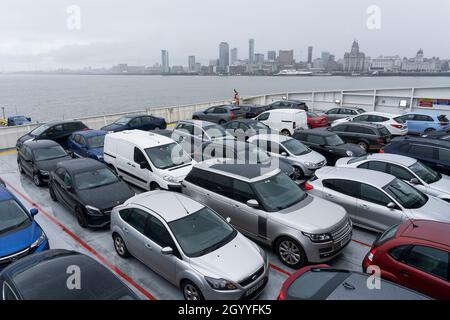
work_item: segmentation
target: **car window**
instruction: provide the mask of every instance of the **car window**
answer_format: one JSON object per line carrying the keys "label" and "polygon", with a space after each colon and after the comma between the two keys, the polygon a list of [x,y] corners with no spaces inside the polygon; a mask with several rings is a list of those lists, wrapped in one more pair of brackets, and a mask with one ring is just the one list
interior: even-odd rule
{"label": "car window", "polygon": [[343,194],[353,197],[359,197],[359,190],[360,186],[359,183],[353,181],[340,179],[328,179],[323,181],[323,183],[324,187],[325,187]]}
{"label": "car window", "polygon": [[230,129],[237,129],[239,126],[239,122],[232,122],[228,124],[227,125],[226,127]]}
{"label": "car window", "polygon": [[411,266],[438,277],[448,280],[449,255],[448,252],[433,248],[424,246],[417,245],[412,248],[406,260],[406,263]]}
{"label": "car window", "polygon": [[440,115],[436,118],[438,118],[438,121],[445,123],[449,124],[448,123],[450,122],[446,115]]}
{"label": "car window", "polygon": [[406,122],[407,121],[414,121],[415,115],[413,114],[409,114],[399,117],[403,119],[402,120]]}
{"label": "car window", "polygon": [[79,142],[80,140],[79,144],[83,146],[87,145],[86,144],[86,142],[85,138],[80,136]]}
{"label": "car window", "polygon": [[72,180],[69,174],[70,173],[65,172],[63,177],[63,181],[65,185],[66,186],[68,187],[72,186]]}
{"label": "car window", "polygon": [[366,184],[362,183],[361,185],[360,194],[360,199],[363,200],[380,205],[385,206],[391,202],[393,201],[386,195],[383,192],[376,188]]}
{"label": "car window", "polygon": [[307,142],[308,138],[309,135],[305,133],[301,132],[295,132],[293,137],[296,139],[300,140],[304,142]]}
{"label": "car window", "polygon": [[326,112],[326,114],[330,115],[331,114],[338,114],[339,110],[340,109],[335,108],[333,109],[332,109]]}
{"label": "car window", "polygon": [[123,217],[124,220],[131,226],[139,232],[143,234],[145,229],[148,216],[149,215],[145,212],[141,210],[134,208],[130,209],[127,210],[129,210]]}
{"label": "car window", "polygon": [[403,258],[408,251],[411,246],[407,245],[403,245],[405,246],[400,246],[392,249],[392,250],[389,251],[389,255],[393,258],[398,261],[402,261]]}
{"label": "car window", "polygon": [[18,300],[17,296],[11,288],[9,284],[5,281],[4,283],[3,281],[2,296],[3,300]]}
{"label": "car window", "polygon": [[414,117],[414,121],[421,121],[432,122],[434,121],[433,118],[427,115],[415,115]]}
{"label": "car window", "polygon": [[213,187],[210,190],[216,193],[226,197],[231,198],[233,194],[232,183],[233,185],[233,179],[223,175],[213,173],[209,173],[208,175],[208,179]]}
{"label": "car window", "polygon": [[411,144],[409,149],[409,153],[414,156],[414,155],[419,157],[422,158],[434,158],[434,148],[429,146],[415,144]]}
{"label": "car window", "polygon": [[239,123],[239,129],[243,130],[244,132],[248,130],[249,130],[249,128],[246,124],[242,123]]}
{"label": "car window", "polygon": [[377,161],[369,161],[357,167],[359,168],[372,170],[382,172],[387,172],[387,165],[385,162]]}
{"label": "car window", "polygon": [[138,164],[140,164],[146,162],[148,162],[147,161],[143,153],[139,148],[135,147],[134,150],[134,162]]}
{"label": "car window", "polygon": [[53,137],[58,135],[64,132],[63,127],[62,125],[57,125],[52,127],[45,132],[43,136],[49,137]]}
{"label": "car window", "polygon": [[323,137],[318,135],[310,134],[307,138],[306,140],[307,142],[312,144],[321,145],[325,144],[325,141]]}
{"label": "car window", "polygon": [[209,180],[208,179],[209,172],[199,169],[194,167],[190,172],[185,179],[188,182],[198,186],[202,188],[208,189],[212,186]]}
{"label": "car window", "polygon": [[367,122],[369,117],[369,115],[363,115],[359,116],[355,117],[354,116],[353,121],[358,122]]}
{"label": "car window", "polygon": [[397,165],[391,164],[390,167],[389,173],[395,176],[400,179],[408,181],[416,177],[413,174],[406,169],[402,167]]}
{"label": "car window", "polygon": [[264,113],[259,116],[258,116],[257,120],[262,121],[268,120],[270,115],[270,113],[268,112],[266,113]]}
{"label": "car window", "polygon": [[352,116],[353,115],[357,115],[358,113],[358,112],[354,110],[350,110]]}
{"label": "car window", "polygon": [[255,140],[257,147],[258,147],[263,150],[267,152],[271,152],[272,150],[271,146],[271,142],[264,140]]}
{"label": "car window", "polygon": [[375,132],[372,130],[368,128],[359,126],[352,126],[348,128],[348,132],[358,133],[360,134],[375,135]]}
{"label": "car window", "polygon": [[257,200],[255,195],[249,183],[234,179],[233,180],[233,191],[234,189],[233,195],[233,199],[242,203],[246,203],[249,200],[253,200],[251,199]]}
{"label": "car window", "polygon": [[194,134],[194,126],[190,124],[189,124],[182,123],[178,125],[176,129],[178,130],[182,130],[183,132],[188,133],[192,135]]}
{"label": "car window", "polygon": [[380,116],[374,115],[369,115],[367,121],[372,122],[384,122],[389,120],[388,118]]}
{"label": "car window", "polygon": [[62,130],[68,132],[72,132],[76,131],[80,129],[80,127],[79,123],[65,123]]}
{"label": "car window", "polygon": [[137,118],[135,118],[130,121],[129,124],[132,127],[137,127],[141,126],[141,118],[139,117]]}
{"label": "car window", "polygon": [[438,153],[439,161],[448,162],[450,162],[450,150],[448,149],[439,148],[438,151]]}
{"label": "car window", "polygon": [[346,132],[348,130],[348,126],[346,125],[338,125],[336,126],[331,128],[333,132],[334,131],[341,132]]}
{"label": "car window", "polygon": [[152,123],[152,117],[142,117],[141,119],[142,125],[147,125]]}
{"label": "car window", "polygon": [[343,109],[343,108],[339,110],[339,114],[346,115],[351,115],[351,113],[352,115],[351,110],[347,109]]}
{"label": "car window", "polygon": [[145,231],[145,235],[162,248],[171,247],[175,251],[176,247],[173,241],[172,237],[165,226],[160,220],[153,216],[149,216],[149,217]]}

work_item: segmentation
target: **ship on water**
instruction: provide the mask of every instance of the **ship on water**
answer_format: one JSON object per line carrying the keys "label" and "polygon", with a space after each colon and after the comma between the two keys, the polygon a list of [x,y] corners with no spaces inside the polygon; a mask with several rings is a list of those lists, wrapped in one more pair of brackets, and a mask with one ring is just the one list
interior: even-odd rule
{"label": "ship on water", "polygon": [[277,76],[310,76],[314,73],[310,71],[300,70],[285,69],[283,70],[274,75]]}

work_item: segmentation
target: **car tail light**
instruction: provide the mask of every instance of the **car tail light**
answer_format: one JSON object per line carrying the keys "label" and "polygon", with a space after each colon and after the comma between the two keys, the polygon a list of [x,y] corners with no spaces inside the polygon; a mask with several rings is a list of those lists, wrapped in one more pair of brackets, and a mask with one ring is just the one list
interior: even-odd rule
{"label": "car tail light", "polygon": [[281,291],[278,296],[277,300],[286,300],[286,297],[284,291]]}
{"label": "car tail light", "polygon": [[391,124],[391,126],[398,129],[402,129],[404,126],[401,124]]}
{"label": "car tail light", "polygon": [[384,142],[386,141],[382,138],[378,138],[377,141],[377,143],[382,144],[386,143]]}
{"label": "car tail light", "polygon": [[305,185],[305,190],[308,191],[312,190],[314,189],[313,185],[309,184],[311,183],[306,182]]}
{"label": "car tail light", "polygon": [[376,251],[375,247],[374,249],[371,250],[367,257],[370,262],[374,262],[373,261]]}
{"label": "car tail light", "polygon": [[296,127],[296,122],[294,120],[293,125],[293,129],[297,128]]}
{"label": "car tail light", "polygon": [[379,152],[380,153],[384,154],[385,153],[384,149],[380,149]]}
{"label": "car tail light", "polygon": [[235,115],[233,111],[230,111],[230,120],[234,120],[234,117]]}

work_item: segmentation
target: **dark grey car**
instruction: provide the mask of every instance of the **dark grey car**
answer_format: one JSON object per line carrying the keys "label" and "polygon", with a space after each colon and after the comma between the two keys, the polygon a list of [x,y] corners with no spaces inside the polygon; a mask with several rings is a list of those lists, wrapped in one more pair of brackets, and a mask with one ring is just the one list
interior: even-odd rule
{"label": "dark grey car", "polygon": [[337,107],[339,108],[334,108],[324,112],[324,114],[327,118],[329,122],[330,123],[331,123],[336,120],[355,116],[366,112],[367,111],[360,107]]}
{"label": "dark grey car", "polygon": [[202,111],[195,112],[192,117],[192,119],[197,120],[203,120],[212,122],[220,124],[223,124],[229,121],[239,119],[243,119],[246,117],[246,113],[237,106],[231,105],[222,105],[218,106],[214,106]]}

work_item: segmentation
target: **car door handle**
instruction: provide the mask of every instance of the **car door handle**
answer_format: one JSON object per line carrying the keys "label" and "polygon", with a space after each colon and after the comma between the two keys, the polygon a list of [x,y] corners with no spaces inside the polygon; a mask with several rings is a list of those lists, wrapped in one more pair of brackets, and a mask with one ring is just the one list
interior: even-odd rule
{"label": "car door handle", "polygon": [[135,165],[129,162],[127,162],[127,164],[134,168],[135,166]]}
{"label": "car door handle", "polygon": [[206,197],[211,197],[211,194],[207,194],[209,193],[205,194]]}
{"label": "car door handle", "polygon": [[326,194],[326,197],[330,198],[334,198],[335,197],[331,194]]}
{"label": "car door handle", "polygon": [[146,245],[145,243],[145,247],[150,250],[152,250],[152,246],[151,245],[147,243]]}
{"label": "car door handle", "polygon": [[400,270],[400,273],[405,277],[410,277],[410,274],[405,270]]}
{"label": "car door handle", "polygon": [[233,204],[232,207],[236,208],[240,208],[240,206],[236,204]]}
{"label": "car door handle", "polygon": [[369,206],[365,204],[362,204],[359,206],[365,209],[369,209]]}
{"label": "car door handle", "polygon": [[128,233],[128,229],[127,228],[123,228],[123,231],[126,233]]}

